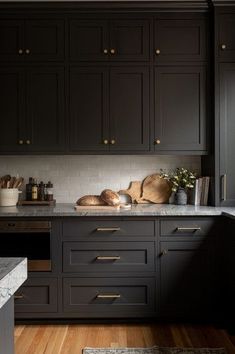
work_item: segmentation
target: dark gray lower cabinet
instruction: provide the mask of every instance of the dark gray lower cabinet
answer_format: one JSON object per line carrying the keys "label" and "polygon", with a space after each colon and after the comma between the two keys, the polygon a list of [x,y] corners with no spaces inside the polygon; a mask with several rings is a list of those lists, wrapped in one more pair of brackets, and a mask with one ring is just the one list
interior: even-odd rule
{"label": "dark gray lower cabinet", "polygon": [[0,310],[0,354],[13,354],[15,353],[14,348],[14,301],[12,297]]}

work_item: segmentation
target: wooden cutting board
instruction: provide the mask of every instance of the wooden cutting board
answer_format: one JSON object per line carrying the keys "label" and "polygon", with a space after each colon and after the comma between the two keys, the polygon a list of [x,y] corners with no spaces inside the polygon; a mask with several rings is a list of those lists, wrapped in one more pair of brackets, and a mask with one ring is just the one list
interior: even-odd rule
{"label": "wooden cutting board", "polygon": [[147,176],[143,182],[142,187],[142,195],[141,199],[143,199],[153,203],[168,203],[170,197],[172,192],[171,189],[172,187],[170,182],[162,178],[161,179],[159,174],[152,174],[154,175]]}
{"label": "wooden cutting board", "polygon": [[85,211],[94,210],[101,210],[112,211],[116,210],[116,211],[120,209],[120,205],[116,206],[111,206],[107,205],[101,206],[85,206],[75,205],[74,208],[76,211],[80,211],[87,210]]}
{"label": "wooden cutting board", "polygon": [[142,181],[131,181],[130,184],[129,188],[125,190],[120,190],[118,193],[121,195],[126,195],[130,197],[131,199],[131,203],[149,203],[148,201],[144,200],[141,198],[142,194]]}

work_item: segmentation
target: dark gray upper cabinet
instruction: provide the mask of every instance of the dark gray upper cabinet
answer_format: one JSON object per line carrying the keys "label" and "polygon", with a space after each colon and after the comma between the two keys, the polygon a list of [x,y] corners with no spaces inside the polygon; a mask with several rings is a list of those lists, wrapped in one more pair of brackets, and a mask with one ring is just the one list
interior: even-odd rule
{"label": "dark gray upper cabinet", "polygon": [[158,62],[187,61],[185,62],[194,61],[206,60],[206,35],[205,20],[196,19],[159,19],[155,21],[154,32],[154,51],[155,61]]}
{"label": "dark gray upper cabinet", "polygon": [[235,141],[234,136],[235,138],[235,98],[235,63],[228,63],[226,64],[220,64],[220,122],[219,120],[220,128],[220,144],[219,142],[220,150],[219,162],[220,192],[220,204],[223,206],[230,206],[235,205],[235,166],[234,161]]}
{"label": "dark gray upper cabinet", "polygon": [[196,66],[181,67],[183,66],[169,67],[155,67],[155,74],[155,139],[153,143],[155,147],[155,151],[206,151],[206,73],[204,67]]}
{"label": "dark gray upper cabinet", "polygon": [[58,61],[64,59],[64,21],[51,19],[49,20],[14,20],[8,19],[10,20],[0,20],[0,60],[8,62],[11,61],[20,61],[24,60],[31,61]]}
{"label": "dark gray upper cabinet", "polygon": [[69,96],[70,128],[70,147],[71,151],[90,151],[108,150],[109,129],[108,126],[108,69],[99,67],[78,67],[70,69],[70,92]]}
{"label": "dark gray upper cabinet", "polygon": [[108,60],[117,61],[144,61],[149,59],[149,21],[132,19],[125,20],[121,19],[111,21],[101,20],[78,20],[70,20],[69,50],[70,60],[75,61],[104,61]]}
{"label": "dark gray upper cabinet", "polygon": [[218,18],[218,24],[217,28],[218,32],[218,40],[216,44],[217,48],[217,53],[220,59],[226,61],[235,61],[235,14],[220,14]]}

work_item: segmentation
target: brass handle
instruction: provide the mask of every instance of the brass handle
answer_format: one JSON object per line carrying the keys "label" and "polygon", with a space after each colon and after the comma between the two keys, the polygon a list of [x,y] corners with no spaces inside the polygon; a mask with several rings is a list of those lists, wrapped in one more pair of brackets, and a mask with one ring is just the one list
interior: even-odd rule
{"label": "brass handle", "polygon": [[160,49],[156,49],[155,51],[156,55],[160,55],[161,52]]}
{"label": "brass handle", "polygon": [[108,49],[105,48],[103,51],[104,54],[108,54]]}
{"label": "brass handle", "polygon": [[227,46],[226,48],[226,44],[222,44],[221,46],[221,50],[226,50]]}
{"label": "brass handle", "polygon": [[227,177],[225,173],[222,177],[222,186],[223,184],[222,191],[222,198],[220,198],[224,201],[226,201],[227,197]]}
{"label": "brass handle", "polygon": [[96,260],[119,260],[122,258],[119,256],[98,256],[97,255]]}
{"label": "brass handle", "polygon": [[100,227],[96,229],[96,231],[101,232],[113,232],[122,230],[119,228],[121,227]]}
{"label": "brass handle", "polygon": [[199,227],[178,227],[177,226],[176,231],[199,231],[202,229]]}
{"label": "brass handle", "polygon": [[110,48],[110,52],[112,55],[116,54],[116,51],[113,47],[111,50]]}
{"label": "brass handle", "polygon": [[162,142],[158,139],[157,139],[153,142],[157,145],[158,145]]}
{"label": "brass handle", "polygon": [[97,294],[96,297],[99,298],[104,299],[108,298],[106,299],[111,298],[112,300],[112,298],[114,299],[119,298],[122,296],[119,294]]}
{"label": "brass handle", "polygon": [[18,52],[21,56],[23,54],[23,50],[21,49],[19,49]]}
{"label": "brass handle", "polygon": [[23,299],[24,297],[23,293],[22,295],[14,295],[14,299],[16,300],[19,299]]}
{"label": "brass handle", "polygon": [[167,254],[168,252],[168,250],[164,249],[161,253],[160,255],[163,256]]}
{"label": "brass handle", "polygon": [[22,140],[20,140],[18,141],[19,145],[23,145],[24,141]]}
{"label": "brass handle", "polygon": [[108,144],[108,140],[106,139],[104,139],[103,142],[103,144],[107,145]]}
{"label": "brass handle", "polygon": [[116,142],[113,138],[110,142],[111,145],[114,145]]}
{"label": "brass handle", "polygon": [[30,54],[30,50],[28,49],[26,49],[25,52],[27,55]]}
{"label": "brass handle", "polygon": [[29,145],[31,144],[31,141],[30,140],[26,140],[26,144]]}

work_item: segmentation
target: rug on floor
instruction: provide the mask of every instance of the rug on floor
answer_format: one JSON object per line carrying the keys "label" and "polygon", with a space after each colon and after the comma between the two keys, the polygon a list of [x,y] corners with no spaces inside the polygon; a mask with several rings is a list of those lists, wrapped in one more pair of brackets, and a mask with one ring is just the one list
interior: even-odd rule
{"label": "rug on floor", "polygon": [[182,348],[174,347],[170,348],[166,347],[160,347],[154,346],[156,347],[148,348],[84,348],[83,350],[83,354],[226,354],[226,350],[223,348]]}

